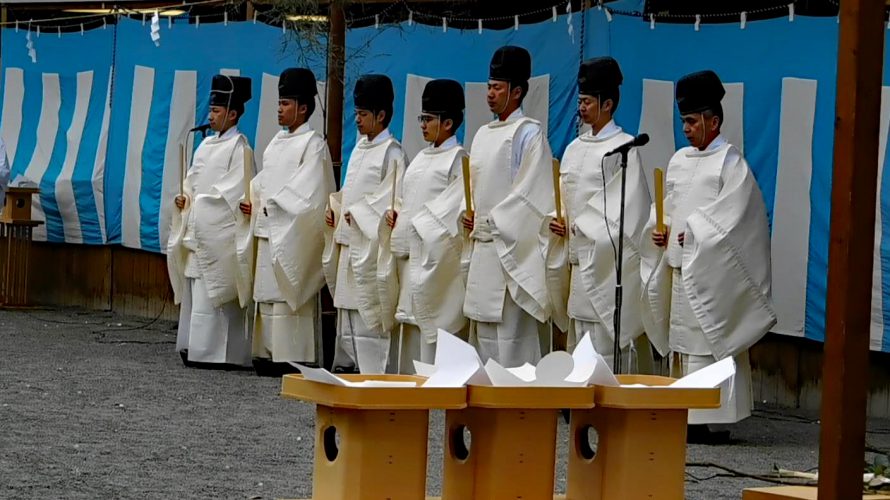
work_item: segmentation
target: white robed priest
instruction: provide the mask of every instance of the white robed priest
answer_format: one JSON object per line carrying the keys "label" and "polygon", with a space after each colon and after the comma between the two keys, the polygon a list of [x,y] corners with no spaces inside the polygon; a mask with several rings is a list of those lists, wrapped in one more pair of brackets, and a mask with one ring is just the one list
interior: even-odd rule
{"label": "white robed priest", "polygon": [[[413,360],[430,363],[434,361],[438,329],[461,335],[467,322],[462,312],[465,289],[461,266],[462,233],[460,215],[464,202],[462,163],[467,154],[454,135],[462,123],[465,104],[463,88],[456,80],[438,79],[427,82],[422,95],[421,114],[418,118],[424,138],[431,145],[418,153],[405,172],[401,184],[397,185],[396,208],[386,212],[386,225],[392,229],[388,250],[385,246],[386,234],[381,243],[381,257],[386,258],[390,255],[397,267],[398,281],[381,281],[385,302],[397,297],[395,318],[400,328],[400,341],[396,348],[399,373],[414,373]],[[379,268],[387,264],[379,260]]]}
{"label": "white robed priest", "polygon": [[336,344],[333,365],[335,370],[349,371],[356,370],[362,373],[384,373],[388,364],[394,315],[382,313],[378,280],[394,279],[395,269],[386,269],[378,276],[377,264],[380,229],[385,211],[391,207],[393,175],[399,177],[405,172],[406,158],[400,143],[390,133],[388,126],[392,118],[394,95],[391,79],[383,75],[370,74],[361,76],[355,85],[353,96],[357,129],[362,136],[351,153],[343,186],[340,192],[331,196],[330,208],[325,217],[331,239],[325,242],[324,271],[328,286],[332,289],[334,304],[338,311]]}
{"label": "white robed priest", "polygon": [[[681,377],[727,357],[734,357],[737,372],[731,382],[721,387],[722,408],[714,410],[692,410],[689,415],[690,424],[735,423],[751,415],[753,399],[748,349],[767,333],[776,322],[770,294],[770,245],[767,215],[761,192],[741,152],[720,134],[723,114],[721,103],[725,91],[719,77],[711,70],[686,75],[678,81],[676,88],[677,105],[683,121],[684,132],[690,145],[674,153],[666,173],[664,209],[666,230],[663,234],[655,230],[654,210],[641,244],[643,289],[643,302],[649,305],[643,317],[647,332],[667,335],[672,353],[672,376]],[[705,425],[690,425],[689,439],[693,442],[713,442],[727,438],[729,433],[712,433]]]}
{"label": "white robed priest", "polygon": [[251,82],[249,78],[223,75],[215,75],[211,83],[209,124],[216,134],[203,140],[195,152],[190,169],[183,183],[183,193],[174,200],[179,211],[174,214],[167,250],[168,271],[174,293],[174,299],[181,307],[176,347],[186,364],[234,366],[249,366],[251,359],[251,341],[244,310],[251,301],[251,277],[242,272],[236,251],[236,233],[250,222],[237,207],[244,198],[247,184],[254,174],[253,154],[247,139],[238,129],[238,122],[244,111],[244,103],[251,98]]}
{"label": "white robed priest", "polygon": [[284,128],[275,135],[264,151],[262,171],[251,181],[250,200],[240,203],[241,212],[252,219],[250,229],[239,235],[239,262],[254,274],[253,299],[257,305],[253,325],[253,362],[258,374],[277,376],[295,370],[289,362],[311,365],[318,364],[321,344],[318,294],[325,283],[321,265],[324,246],[324,226],[323,217],[329,195],[336,189],[328,146],[322,136],[311,128],[308,121],[315,109],[316,81],[312,72],[305,68],[290,68],[281,73],[278,85],[278,123]]}
{"label": "white robed priest", "polygon": [[[564,154],[560,167],[567,221],[551,220],[550,229],[557,237],[568,239],[570,270],[568,312],[571,322],[567,345],[570,350],[585,333],[589,333],[595,349],[612,367],[614,348],[614,324],[617,246],[618,242],[621,193],[620,155],[605,156],[610,152],[633,139],[612,119],[619,103],[623,76],[616,60],[610,57],[601,57],[582,62],[578,75],[579,98],[578,107],[579,118],[592,129],[571,142]],[[621,318],[621,349],[623,373],[652,373],[652,353],[640,319],[641,305],[640,255],[638,246],[648,219],[651,201],[642,169],[639,152],[632,148],[628,154],[624,227],[624,243],[622,272],[623,304]],[[665,337],[660,344],[663,354],[667,355],[667,341]]]}
{"label": "white robed priest", "polygon": [[552,152],[539,122],[523,115],[520,104],[528,92],[532,58],[526,49],[514,46],[505,46],[498,49],[491,60],[487,95],[488,107],[497,118],[477,131],[471,147],[471,181],[474,216],[463,215],[463,225],[471,234],[473,248],[467,278],[464,312],[470,321],[470,340],[475,343],[483,360],[494,359],[508,368],[528,363],[536,364],[548,346],[551,305],[547,283],[545,255],[547,246],[540,234],[549,222],[549,214],[555,210],[552,176]]}

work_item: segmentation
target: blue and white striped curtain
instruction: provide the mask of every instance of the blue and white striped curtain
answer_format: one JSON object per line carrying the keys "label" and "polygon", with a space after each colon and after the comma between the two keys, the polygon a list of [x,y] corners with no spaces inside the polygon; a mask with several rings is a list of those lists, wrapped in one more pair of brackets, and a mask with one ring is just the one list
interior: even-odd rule
{"label": "blue and white striped curtain", "polygon": [[[641,19],[613,16],[611,23],[601,10],[593,9],[582,14],[505,31],[463,31],[427,26],[369,27],[349,31],[344,134],[344,163],[354,143],[356,133],[351,114],[351,85],[360,73],[377,72],[391,76],[397,96],[391,128],[412,154],[424,146],[415,123],[423,84],[430,78],[451,78],[464,82],[467,95],[466,120],[458,136],[469,144],[477,128],[490,119],[484,97],[490,54],[501,44],[523,45],[532,52],[534,76],[525,111],[543,122],[555,154],[560,154],[577,133],[575,78],[580,57],[611,54],[619,60],[625,77],[616,121],[630,132],[646,131],[653,139],[642,151],[646,170],[665,166],[674,150],[685,144],[673,100],[674,82],[685,73],[711,67],[727,83],[725,136],[745,153],[763,192],[772,224],[773,295],[780,319],[777,332],[822,340],[824,327],[831,180],[837,26],[834,19],[799,17],[750,22],[743,31],[738,25],[657,25],[654,30]],[[43,238],[56,242],[122,245],[161,252],[167,235],[172,199],[180,185],[179,144],[194,149],[186,130],[205,120],[210,78],[219,71],[253,77],[253,97],[239,126],[257,146],[257,158],[276,130],[277,75],[285,67],[297,65],[300,55],[283,51],[281,28],[249,23],[162,26],[160,48],[149,39],[149,26],[124,19],[118,26],[84,33],[32,36],[39,61],[32,63],[26,50],[25,31],[2,30],[3,98],[0,128],[16,177],[19,173],[41,184],[39,211],[46,220]],[[890,177],[881,176],[876,187],[878,193],[871,347],[890,352],[890,228]],[[890,87],[885,87],[881,112],[880,171],[883,175],[890,114]],[[325,69],[323,56],[308,64],[322,81]],[[323,98],[313,118],[315,129],[323,129]]]}

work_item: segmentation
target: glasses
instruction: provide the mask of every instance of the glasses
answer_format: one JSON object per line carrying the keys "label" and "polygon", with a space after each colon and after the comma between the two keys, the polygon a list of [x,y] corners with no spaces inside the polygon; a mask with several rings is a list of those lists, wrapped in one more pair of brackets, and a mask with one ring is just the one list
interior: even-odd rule
{"label": "glasses", "polygon": [[427,124],[438,119],[438,117],[434,115],[418,115],[417,119],[419,123]]}

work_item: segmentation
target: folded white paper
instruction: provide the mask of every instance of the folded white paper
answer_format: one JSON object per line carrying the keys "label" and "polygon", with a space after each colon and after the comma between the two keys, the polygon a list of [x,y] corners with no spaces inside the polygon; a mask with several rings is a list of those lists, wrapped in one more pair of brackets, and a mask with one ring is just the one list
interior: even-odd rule
{"label": "folded white paper", "polygon": [[413,364],[415,369],[415,373],[420,376],[425,377],[430,377],[436,370],[435,365],[415,360],[413,360]]}
{"label": "folded white paper", "polygon": [[735,359],[731,356],[692,373],[672,383],[669,387],[678,388],[715,388],[734,377],[736,370]]}
{"label": "folded white paper", "polygon": [[474,347],[455,336],[441,329],[438,331],[435,361],[435,370],[422,387],[461,387],[468,384],[487,385],[491,383],[484,369],[481,361]]}
{"label": "folded white paper", "polygon": [[364,387],[369,388],[373,387],[382,388],[394,388],[417,387],[417,383],[413,381],[391,381],[369,380],[357,382],[352,382],[337,376],[322,368],[312,368],[296,363],[289,363],[298,368],[305,379],[317,382],[346,387]]}
{"label": "folded white paper", "polygon": [[535,366],[528,363],[526,363],[521,366],[512,368],[506,368],[507,372],[508,371],[517,377],[527,382],[532,382],[535,378]]}

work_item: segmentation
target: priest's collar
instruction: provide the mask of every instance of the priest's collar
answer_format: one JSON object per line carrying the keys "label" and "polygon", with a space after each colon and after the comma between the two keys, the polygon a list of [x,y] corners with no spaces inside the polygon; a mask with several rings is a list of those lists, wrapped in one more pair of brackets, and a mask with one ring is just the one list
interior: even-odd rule
{"label": "priest's collar", "polygon": [[719,148],[728,143],[728,142],[722,134],[719,134],[705,149],[704,151],[713,151]]}
{"label": "priest's collar", "polygon": [[610,120],[597,134],[593,134],[592,130],[587,133],[582,135],[581,139],[585,141],[596,142],[600,142],[608,140],[621,133],[623,129],[615,123],[614,120]]}
{"label": "priest's collar", "polygon": [[722,135],[718,135],[704,150],[700,150],[694,147],[687,147],[687,157],[707,157],[719,152],[720,151],[732,147],[732,145]]}
{"label": "priest's collar", "polygon": [[369,141],[372,145],[377,145],[391,138],[392,135],[388,127],[387,127],[376,136],[373,140]]}
{"label": "priest's collar", "polygon": [[308,121],[298,127],[294,132],[290,132],[288,128],[284,129],[285,134],[289,136],[293,136],[300,135],[307,132],[312,131],[311,126]]}
{"label": "priest's collar", "polygon": [[499,116],[496,116],[494,121],[489,124],[490,127],[500,127],[512,123],[525,117],[524,113],[523,113],[521,108],[517,108],[508,116],[506,120],[500,120]]}
{"label": "priest's collar", "polygon": [[425,148],[420,152],[425,155],[436,155],[444,153],[451,150],[456,147],[460,145],[455,135],[453,135],[445,140],[441,145],[437,147],[430,143],[429,143],[428,147]]}
{"label": "priest's collar", "polygon": [[235,136],[240,134],[237,125],[231,127],[221,134],[217,133],[216,138],[220,140],[224,140],[229,139]]}
{"label": "priest's collar", "polygon": [[456,136],[452,135],[452,136],[445,140],[442,144],[437,147],[433,145],[433,149],[442,150],[446,150],[458,146],[458,142]]}
{"label": "priest's collar", "polygon": [[525,116],[523,112],[521,107],[519,107],[511,113],[505,121],[508,122],[517,120],[524,117]]}

